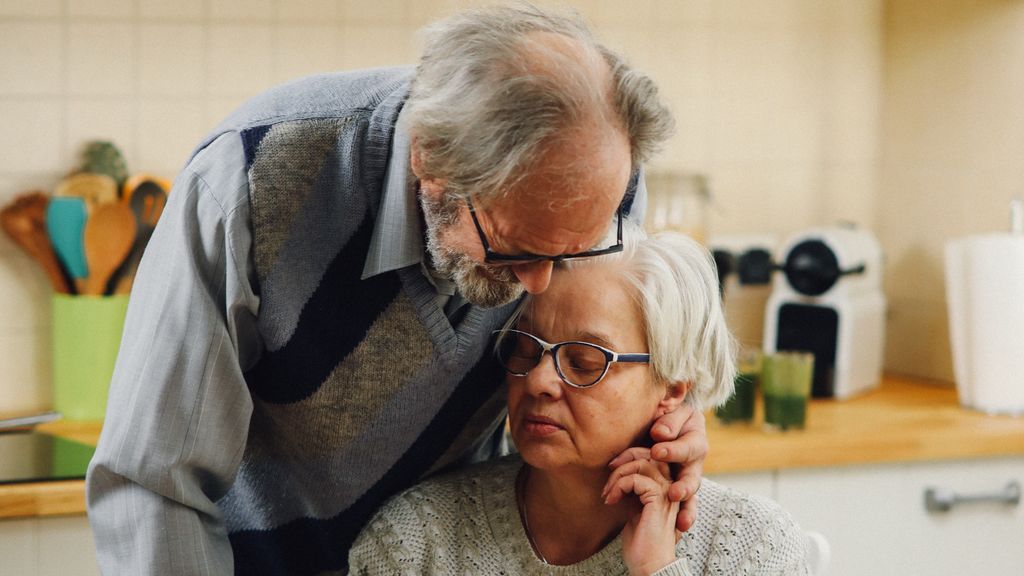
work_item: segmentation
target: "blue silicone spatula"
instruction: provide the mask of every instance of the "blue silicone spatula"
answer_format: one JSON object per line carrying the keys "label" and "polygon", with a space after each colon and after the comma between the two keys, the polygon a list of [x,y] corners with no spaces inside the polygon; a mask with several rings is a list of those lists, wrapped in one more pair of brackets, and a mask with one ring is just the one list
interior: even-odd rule
{"label": "blue silicone spatula", "polygon": [[78,197],[55,197],[48,204],[46,214],[46,229],[58,258],[64,266],[71,277],[77,281],[88,277],[88,270],[84,248],[84,231],[87,218],[86,205],[83,199]]}

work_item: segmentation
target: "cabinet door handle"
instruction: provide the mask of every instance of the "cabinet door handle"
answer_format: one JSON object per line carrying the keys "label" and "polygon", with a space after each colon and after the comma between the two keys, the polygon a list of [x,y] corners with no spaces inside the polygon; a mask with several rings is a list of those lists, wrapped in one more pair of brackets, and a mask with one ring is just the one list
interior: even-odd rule
{"label": "cabinet door handle", "polygon": [[986,502],[992,502],[1015,506],[1019,504],[1021,497],[1021,484],[1015,480],[1008,483],[1001,491],[992,493],[964,494],[959,494],[949,489],[930,487],[925,490],[925,509],[930,512],[945,512],[950,510],[956,505],[965,503]]}

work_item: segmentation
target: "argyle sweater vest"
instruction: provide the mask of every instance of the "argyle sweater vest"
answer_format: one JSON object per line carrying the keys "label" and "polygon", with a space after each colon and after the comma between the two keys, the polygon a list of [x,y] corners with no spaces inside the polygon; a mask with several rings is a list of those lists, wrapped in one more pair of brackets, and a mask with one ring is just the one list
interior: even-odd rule
{"label": "argyle sweater vest", "polygon": [[345,573],[348,549],[368,519],[386,499],[433,472],[474,454],[485,454],[490,432],[500,424],[504,409],[503,374],[487,350],[491,332],[505,321],[514,305],[492,310],[471,307],[453,327],[435,300],[435,293],[417,265],[360,280],[378,211],[394,123],[407,92],[408,68],[322,76],[276,89],[248,103],[209,138],[235,133],[243,140],[248,178],[253,251],[260,301],[258,321],[262,348],[260,360],[245,373],[254,404],[245,452],[232,489],[217,504],[224,514],[238,574],[288,574]]}

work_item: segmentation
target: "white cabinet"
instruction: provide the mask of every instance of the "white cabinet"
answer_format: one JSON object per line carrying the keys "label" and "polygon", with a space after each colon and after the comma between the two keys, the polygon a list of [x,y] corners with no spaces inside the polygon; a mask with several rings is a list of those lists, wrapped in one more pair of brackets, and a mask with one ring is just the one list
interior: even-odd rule
{"label": "white cabinet", "polygon": [[707,478],[726,486],[745,493],[765,497],[771,499],[777,499],[775,491],[776,476],[775,472],[768,471],[766,472],[740,473],[720,474],[708,474]]}
{"label": "white cabinet", "polygon": [[87,518],[83,516],[48,517],[0,520],[0,574],[14,576],[86,576],[99,575],[94,546]]}
{"label": "white cabinet", "polygon": [[832,557],[827,576],[906,576],[910,575],[951,576],[981,575],[990,576],[1019,576],[1024,574],[1024,503],[1014,506],[980,503],[958,505],[946,513],[926,512],[924,493],[928,487],[948,488],[965,495],[1000,492],[1012,479],[1024,485],[1024,457],[801,470],[784,470],[776,473],[774,489],[777,501],[795,517],[805,529],[821,532],[830,542]]}

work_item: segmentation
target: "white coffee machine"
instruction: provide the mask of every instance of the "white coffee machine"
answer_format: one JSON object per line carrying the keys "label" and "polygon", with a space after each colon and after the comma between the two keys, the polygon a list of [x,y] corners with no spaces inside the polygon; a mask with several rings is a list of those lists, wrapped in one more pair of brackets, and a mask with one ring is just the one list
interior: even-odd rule
{"label": "white coffee machine", "polygon": [[882,256],[878,241],[866,231],[850,227],[831,227],[805,231],[788,239],[777,253],[773,288],[766,305],[764,327],[764,349],[769,352],[780,350],[800,350],[813,352],[815,358],[812,396],[842,398],[876,387],[881,378],[884,348],[886,303],[881,284]]}

